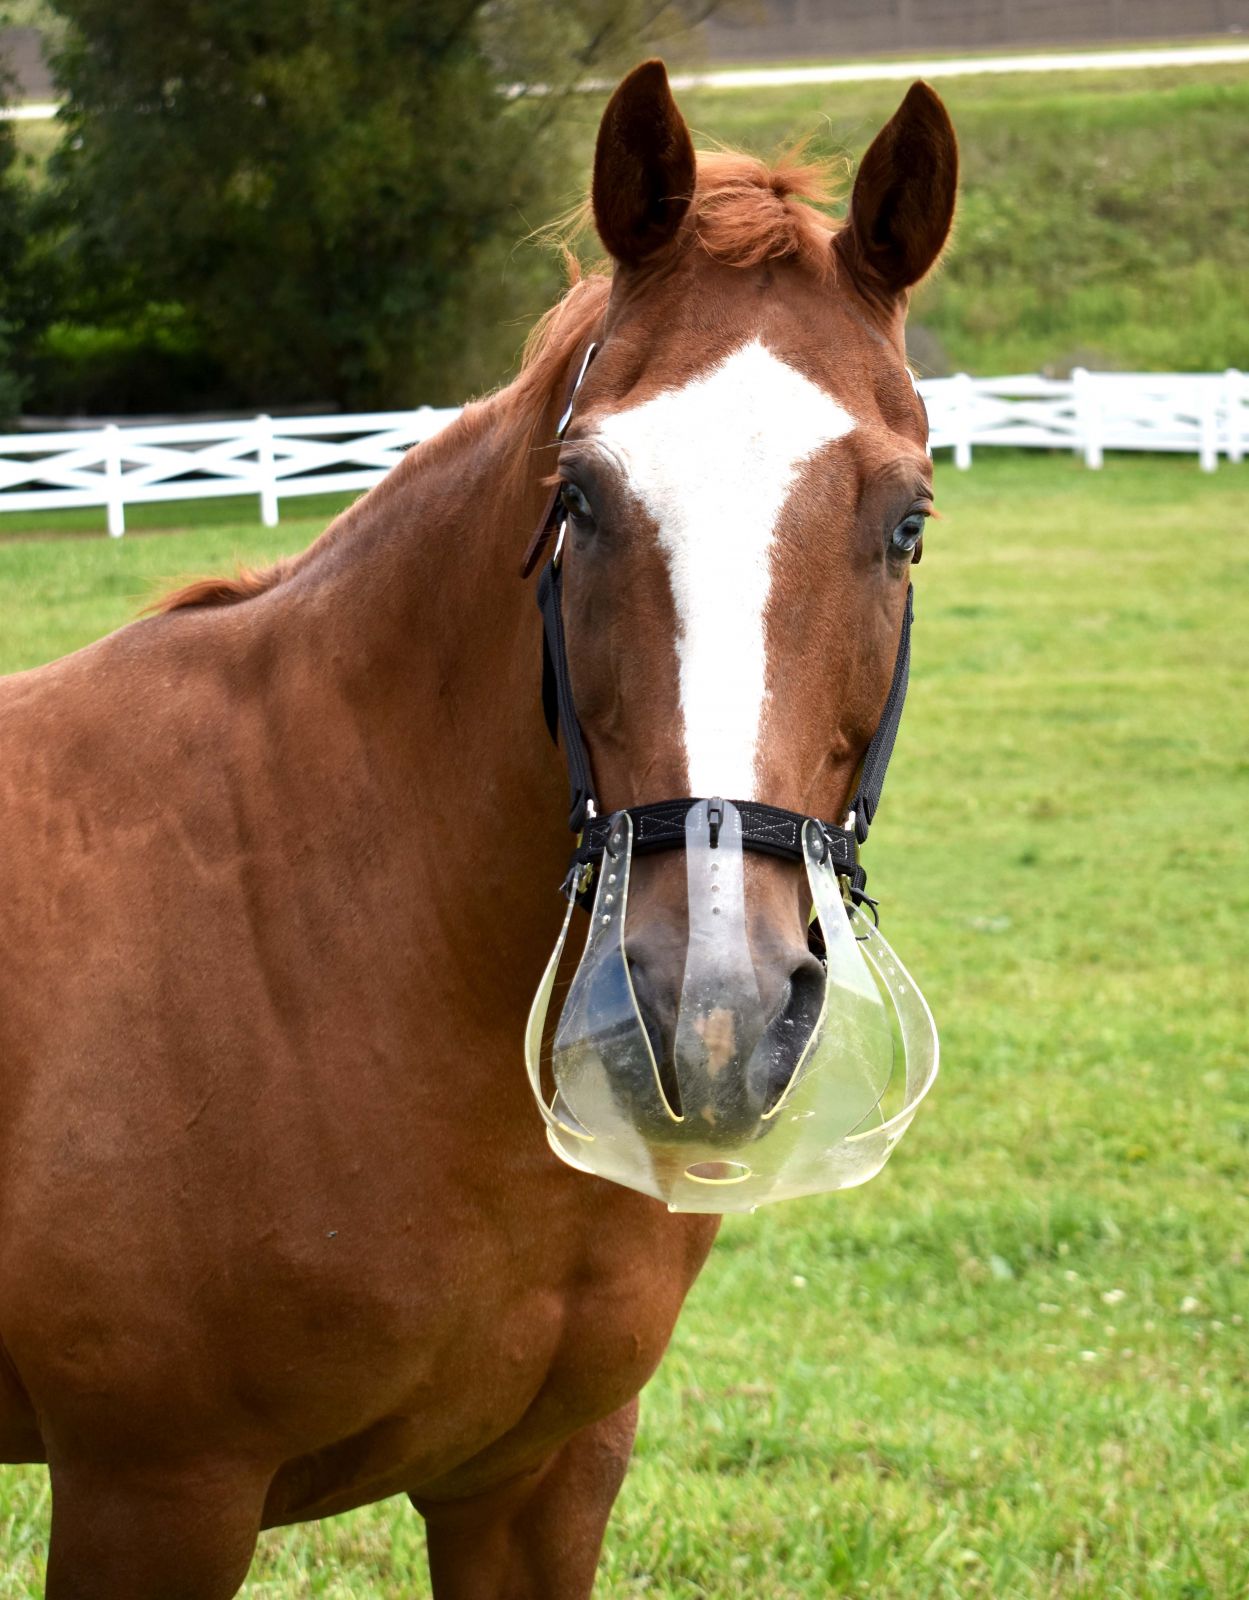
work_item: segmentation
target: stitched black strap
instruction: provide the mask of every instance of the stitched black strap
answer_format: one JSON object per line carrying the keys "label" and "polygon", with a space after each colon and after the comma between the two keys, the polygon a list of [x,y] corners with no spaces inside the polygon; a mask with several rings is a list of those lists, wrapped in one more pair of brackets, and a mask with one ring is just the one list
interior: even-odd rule
{"label": "stitched black strap", "polygon": [[562,572],[558,552],[544,567],[539,579],[537,597],[543,623],[544,650],[543,669],[543,695],[544,713],[553,739],[562,734],[570,788],[569,828],[579,834],[597,808],[588,756],[576,712],[571,685],[562,612]]}
{"label": "stitched black strap", "polygon": [[[696,800],[688,797],[629,808],[626,812],[589,820],[570,861],[564,890],[588,910],[593,905],[596,872],[617,817],[627,813],[633,824],[633,854],[638,855],[685,846],[687,815]],[[799,862],[803,861],[802,834],[806,816],[753,801],[734,801],[742,822],[742,848]],[[830,857],[838,874],[849,879],[851,897],[864,902],[865,875],[857,860],[857,845],[854,832],[817,820],[824,860]]]}
{"label": "stitched black strap", "polygon": [[882,716],[864,757],[859,786],[852,804],[855,835],[860,843],[865,841],[880,801],[888,764],[893,752],[909,682],[910,638],[913,615],[913,586],[908,584],[904,615],[892,681]]}
{"label": "stitched black strap", "polygon": [[[732,802],[741,816],[743,848],[796,861],[802,861],[802,830],[806,816],[753,801],[740,800]],[[682,798],[628,808],[633,828],[633,853],[638,854],[685,846],[687,813],[698,801],[693,798]],[[615,818],[597,817],[588,823],[572,860],[579,865],[600,859]],[[826,844],[835,863],[849,870],[855,864],[856,850],[853,832],[820,822]]]}

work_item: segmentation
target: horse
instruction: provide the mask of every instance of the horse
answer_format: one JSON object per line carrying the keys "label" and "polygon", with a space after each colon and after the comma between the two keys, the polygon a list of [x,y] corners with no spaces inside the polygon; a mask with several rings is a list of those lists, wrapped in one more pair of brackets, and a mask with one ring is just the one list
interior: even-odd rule
{"label": "horse", "polygon": [[[244,1581],[259,1532],[404,1493],[423,1518],[437,1600],[578,1600],[591,1592],[605,1528],[631,1452],[639,1393],[657,1366],[718,1224],[563,1164],[550,1151],[521,1060],[526,1015],[562,912],[565,761],[543,728],[539,615],[517,561],[556,493],[566,520],[562,606],[570,673],[598,792],[613,810],[670,794],[742,795],[816,816],[841,815],[886,696],[932,488],[924,410],[905,362],[907,294],[939,258],[954,212],[958,150],[941,100],[917,82],[862,159],[844,223],[821,211],[814,165],[695,150],[660,61],[624,77],[604,110],[594,158],[591,211],[611,268],[578,278],[538,327],[517,377],[411,453],[301,554],[267,570],[190,584],[154,612],[76,654],[2,682],[0,708],[0,1461],[48,1463],[53,1504],[46,1591],[51,1600],[227,1600]],[[808,889],[792,862],[751,857],[745,887],[759,988],[777,1009],[807,963]],[[678,860],[639,861],[629,915],[660,1039],[680,980],[672,922]],[[560,420],[591,343],[597,346],[561,443]]]}

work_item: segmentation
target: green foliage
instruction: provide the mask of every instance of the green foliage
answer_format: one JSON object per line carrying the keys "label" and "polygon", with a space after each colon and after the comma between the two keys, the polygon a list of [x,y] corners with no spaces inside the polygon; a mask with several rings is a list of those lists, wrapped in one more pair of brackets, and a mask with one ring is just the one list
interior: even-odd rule
{"label": "green foliage", "polygon": [[[1242,842],[1249,776],[1243,741],[1249,590],[1227,543],[1243,521],[1247,466],[1203,476],[1191,460],[1113,456],[1099,474],[1066,457],[981,452],[967,475],[937,463],[938,522],[920,569],[911,695],[869,855],[886,933],[924,985],[942,1033],[943,1073],[890,1167],[863,1190],[775,1207],[727,1223],[644,1403],[639,1448],[607,1540],[599,1600],[1238,1600],[1249,1592],[1244,1512],[1249,1496],[1249,1090],[1244,1069],[1249,883]],[[258,529],[254,502],[165,510],[195,533],[0,543],[0,671],[35,664],[123,623],[160,578],[270,558],[308,542],[318,521]],[[411,1600],[428,1595],[419,1519],[402,1499],[263,1536],[246,1595]],[[46,1472],[0,1468],[0,1598],[35,1600],[47,1548]]]}
{"label": "green foliage", "polygon": [[[219,367],[237,404],[329,400],[356,408],[458,398],[505,366],[520,336],[515,317],[531,317],[553,290],[547,266],[538,285],[504,269],[516,238],[551,212],[570,177],[562,131],[570,84],[592,68],[609,70],[635,51],[646,0],[533,0],[498,7],[479,0],[318,0],[295,8],[283,0],[195,0],[170,27],[166,0],[55,0],[71,27],[55,66],[68,97],[68,139],[53,163],[65,248],[78,262],[78,298],[69,320],[100,324],[150,302],[179,306],[207,361]],[[505,85],[549,85],[549,94],[504,93]]]}
{"label": "green foliage", "polygon": [[[963,159],[960,209],[948,260],[916,296],[911,321],[929,336],[915,348],[921,371],[965,370],[984,375],[1045,370],[1065,374],[1073,364],[1134,370],[1220,370],[1229,364],[1249,369],[1249,308],[1243,266],[1249,255],[1249,213],[1242,176],[1249,165],[1249,71],[1237,66],[941,79],[936,85],[955,119]],[[856,158],[901,98],[897,83],[695,93],[680,97],[688,117],[703,133],[759,149],[817,131],[815,153]]]}
{"label": "green foliage", "polygon": [[[0,121],[0,426],[20,411],[25,386],[18,372],[14,348],[15,338],[19,336],[26,309],[26,281],[23,269],[28,198],[26,187],[19,176],[17,147],[12,123]],[[0,73],[0,107],[5,104],[7,84]]]}

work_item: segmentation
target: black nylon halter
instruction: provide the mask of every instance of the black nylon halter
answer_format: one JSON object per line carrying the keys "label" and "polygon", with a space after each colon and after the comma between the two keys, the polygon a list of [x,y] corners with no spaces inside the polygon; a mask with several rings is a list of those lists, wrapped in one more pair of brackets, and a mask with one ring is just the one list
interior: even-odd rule
{"label": "black nylon halter", "polygon": [[[572,693],[562,605],[562,525],[558,497],[554,497],[530,549],[538,552],[553,533],[557,544],[539,576],[537,599],[543,622],[543,710],[548,729],[557,745],[562,738],[570,785],[569,828],[579,836],[565,887],[587,906],[592,902],[591,881],[610,832],[612,816],[600,816],[590,764]],[[852,900],[875,907],[865,892],[866,874],[858,859],[858,848],[866,839],[880,801],[889,760],[893,752],[909,681],[910,635],[913,618],[913,586],[908,584],[903,621],[892,680],[881,719],[866,751],[846,828],[814,818],[838,876],[846,877]],[[752,800],[733,801],[741,816],[743,848],[801,862],[804,816]],[[633,850],[638,854],[684,846],[686,813],[697,800],[683,797],[627,808],[633,827]],[[561,440],[571,418],[573,402],[597,347],[589,346],[556,434]]]}

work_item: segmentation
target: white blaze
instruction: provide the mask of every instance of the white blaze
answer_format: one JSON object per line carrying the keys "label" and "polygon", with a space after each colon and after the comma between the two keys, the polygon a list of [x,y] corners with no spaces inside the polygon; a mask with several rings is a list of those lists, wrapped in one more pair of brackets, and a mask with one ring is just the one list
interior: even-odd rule
{"label": "white blaze", "polygon": [[765,622],[775,533],[801,465],[820,448],[852,431],[855,421],[842,405],[755,339],[688,384],[603,419],[595,431],[625,471],[628,485],[656,524],[668,565],[678,625],[677,652],[690,795],[747,799],[756,796],[755,759],[767,682]]}

